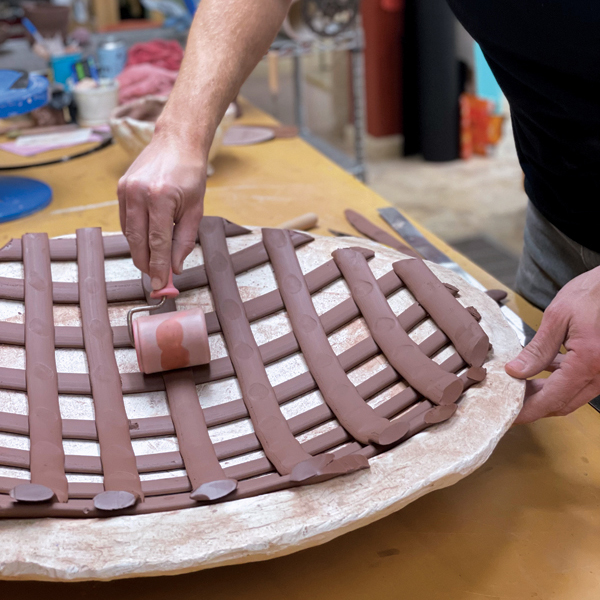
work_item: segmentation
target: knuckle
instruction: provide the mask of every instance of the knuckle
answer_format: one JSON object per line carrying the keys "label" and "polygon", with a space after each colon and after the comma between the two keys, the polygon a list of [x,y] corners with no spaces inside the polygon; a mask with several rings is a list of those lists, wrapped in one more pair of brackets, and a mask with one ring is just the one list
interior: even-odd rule
{"label": "knuckle", "polygon": [[167,261],[161,258],[152,258],[149,262],[149,267],[150,271],[155,272],[159,272],[168,269],[170,266],[170,261]]}
{"label": "knuckle", "polygon": [[547,400],[546,404],[546,408],[547,414],[552,415],[561,415],[565,410],[567,414],[571,411],[570,404],[571,398],[561,400],[556,398],[552,398]]}
{"label": "knuckle", "polygon": [[588,363],[596,374],[600,373],[600,343],[594,343],[588,348],[587,353],[587,361]]}
{"label": "knuckle", "polygon": [[130,176],[125,178],[124,187],[127,194],[137,192],[141,187],[141,181],[134,176]]}
{"label": "knuckle", "polygon": [[576,355],[579,362],[594,376],[600,374],[600,344],[594,340],[580,339],[573,339],[568,341],[568,350]]}
{"label": "knuckle", "polygon": [[170,240],[168,236],[164,232],[160,231],[151,231],[149,234],[149,244],[151,249],[156,250],[163,250],[167,248],[169,244]]}
{"label": "knuckle", "polygon": [[149,197],[154,201],[158,201],[163,199],[167,195],[168,191],[168,186],[161,182],[154,182],[147,185],[147,192]]}
{"label": "knuckle", "polygon": [[144,236],[137,231],[126,230],[125,236],[129,244],[133,246],[138,246],[144,244]]}
{"label": "knuckle", "polygon": [[565,315],[565,308],[560,301],[555,301],[548,306],[544,312],[543,317],[546,321],[553,323],[557,322],[563,319]]}
{"label": "knuckle", "polygon": [[532,357],[537,360],[543,360],[545,357],[545,353],[542,345],[534,340],[532,340],[525,348]]}
{"label": "knuckle", "polygon": [[194,249],[195,245],[195,241],[191,239],[185,239],[183,240],[177,240],[176,243],[179,248],[180,249],[186,251],[190,251]]}

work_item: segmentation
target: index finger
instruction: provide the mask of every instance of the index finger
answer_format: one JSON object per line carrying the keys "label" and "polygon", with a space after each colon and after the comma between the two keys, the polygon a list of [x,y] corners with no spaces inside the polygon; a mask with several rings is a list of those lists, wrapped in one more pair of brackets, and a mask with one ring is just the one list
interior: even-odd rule
{"label": "index finger", "polygon": [[126,232],[126,214],[127,192],[127,173],[119,179],[117,190],[117,194],[119,207],[119,211],[120,223],[123,234],[127,233]]}
{"label": "index finger", "polygon": [[171,265],[171,253],[173,230],[173,222],[176,203],[169,199],[164,198],[159,202],[153,202],[149,208],[149,220],[148,239],[150,251],[149,270],[153,290],[161,289],[167,284],[169,272]]}

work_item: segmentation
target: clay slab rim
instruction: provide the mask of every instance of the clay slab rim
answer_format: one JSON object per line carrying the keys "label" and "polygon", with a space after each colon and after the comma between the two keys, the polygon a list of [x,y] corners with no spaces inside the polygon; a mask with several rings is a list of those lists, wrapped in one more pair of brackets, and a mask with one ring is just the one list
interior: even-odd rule
{"label": "clay slab rim", "polygon": [[[0,579],[55,581],[107,580],[143,576],[174,575],[213,567],[270,559],[321,544],[386,516],[433,490],[452,485],[483,465],[522,407],[525,384],[506,375],[503,365],[521,349],[517,338],[492,300],[446,269],[429,264],[433,271],[444,281],[459,287],[461,301],[466,305],[474,304],[482,315],[482,325],[492,340],[495,352],[485,366],[489,372],[483,386],[476,385],[465,393],[455,416],[449,421],[435,426],[393,449],[370,460],[371,469],[318,484],[225,503],[177,511],[102,519],[72,519],[0,520]],[[363,239],[317,238],[333,248],[360,245],[375,250],[380,257],[393,261],[402,257],[398,252]]]}

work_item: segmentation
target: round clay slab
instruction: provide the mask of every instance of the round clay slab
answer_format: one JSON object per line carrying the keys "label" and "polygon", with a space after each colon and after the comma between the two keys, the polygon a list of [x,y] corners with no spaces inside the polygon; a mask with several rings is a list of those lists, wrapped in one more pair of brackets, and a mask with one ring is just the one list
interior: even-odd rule
{"label": "round clay slab", "polygon": [[275,137],[274,131],[270,128],[252,126],[254,127],[242,126],[233,126],[228,129],[223,138],[223,145],[228,146],[251,145],[260,143],[271,140]]}
{"label": "round clay slab", "polygon": [[[454,484],[483,464],[521,409],[525,384],[508,377],[503,365],[520,351],[519,342],[494,301],[445,268],[429,265],[438,277],[460,289],[459,301],[466,306],[475,306],[482,317],[481,324],[494,346],[486,364],[486,380],[470,388],[459,401],[457,414],[370,460],[369,469],[320,483],[254,497],[177,511],[100,519],[62,519],[0,520],[0,578],[51,580],[107,579],[181,573],[222,565],[264,560],[320,544],[386,516],[432,490]],[[328,261],[334,249],[359,245],[377,252],[369,264],[378,278],[391,269],[391,263],[403,257],[398,252],[363,239],[318,237],[296,251],[304,273]],[[244,301],[276,288],[270,264],[239,275],[237,281]],[[162,392],[125,398],[129,418],[160,416],[168,411]],[[239,397],[236,381],[232,379],[205,385],[199,392],[202,406],[209,406]],[[259,344],[290,331],[286,317],[281,313],[252,324],[253,332]],[[367,335],[361,319],[328,336],[336,354],[345,350]],[[319,315],[348,297],[348,289],[341,280],[312,296]],[[61,409],[64,418],[85,419],[94,418],[90,399],[62,396]],[[298,354],[269,368],[269,376],[276,384],[307,369]],[[129,258],[105,260],[107,280],[131,279],[140,276]],[[86,372],[84,351],[56,350],[59,371]],[[135,454],[174,451],[178,442],[170,438],[134,439]],[[0,411],[27,414],[25,395],[0,389]],[[181,293],[177,301],[179,310],[199,305],[211,311],[211,297],[205,289]],[[20,348],[0,345],[0,365],[23,369],[24,359]],[[379,359],[366,362],[348,375],[356,385],[383,368]],[[261,241],[259,228],[251,234],[227,239],[230,253]],[[65,440],[67,454],[97,454],[96,442]],[[76,281],[76,269],[73,263],[55,263],[52,277],[57,281]],[[0,319],[20,322],[22,309],[18,302],[0,301]],[[315,405],[314,393],[282,407],[287,418]],[[116,353],[121,372],[137,369],[134,349],[120,349]],[[243,422],[210,432],[216,440],[247,433],[248,423]],[[54,307],[57,325],[78,325],[78,316],[64,306]],[[28,449],[27,438],[0,433],[0,445]],[[413,302],[407,291],[401,292],[388,299],[395,312]],[[21,263],[0,263],[0,276],[22,277]],[[109,308],[112,324],[124,325],[128,305]],[[226,349],[217,334],[210,339],[213,356],[225,355]],[[0,477],[23,477],[23,471],[0,467]],[[202,262],[198,247],[186,261],[186,269]],[[70,476],[72,481],[98,481],[98,476]],[[414,335],[427,335],[427,322]],[[179,470],[159,474],[180,477]]]}

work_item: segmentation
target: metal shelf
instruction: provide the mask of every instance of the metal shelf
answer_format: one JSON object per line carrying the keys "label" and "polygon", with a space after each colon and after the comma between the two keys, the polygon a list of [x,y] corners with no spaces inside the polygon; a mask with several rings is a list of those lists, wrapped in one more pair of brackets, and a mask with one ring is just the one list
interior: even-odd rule
{"label": "metal shelf", "polygon": [[[317,38],[299,41],[278,35],[271,46],[270,51],[278,53],[279,57],[292,57],[294,70],[293,77],[295,122],[299,129],[300,136],[333,161],[363,182],[366,180],[365,147],[364,61],[364,36],[360,20],[357,19],[355,26],[334,37],[328,38]],[[351,79],[352,107],[355,132],[353,157],[347,155],[310,131],[306,122],[303,98],[302,57],[309,54],[329,52],[333,51],[350,52],[351,58]]]}

